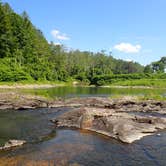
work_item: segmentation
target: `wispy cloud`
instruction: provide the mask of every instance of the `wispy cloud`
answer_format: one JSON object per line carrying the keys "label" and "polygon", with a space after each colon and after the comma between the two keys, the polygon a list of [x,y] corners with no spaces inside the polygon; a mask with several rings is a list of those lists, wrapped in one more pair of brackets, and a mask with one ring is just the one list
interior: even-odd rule
{"label": "wispy cloud", "polygon": [[121,52],[128,53],[139,53],[141,49],[141,45],[137,44],[138,45],[132,45],[131,43],[127,43],[121,42],[123,43],[120,43],[114,46],[114,50],[115,49]]}
{"label": "wispy cloud", "polygon": [[52,43],[56,46],[59,45],[61,45],[61,43],[57,42]]}
{"label": "wispy cloud", "polygon": [[125,61],[130,62],[134,61],[131,59],[125,59]]}
{"label": "wispy cloud", "polygon": [[70,39],[65,33],[61,33],[59,30],[55,29],[51,31],[52,36],[56,39],[61,40],[70,40]]}

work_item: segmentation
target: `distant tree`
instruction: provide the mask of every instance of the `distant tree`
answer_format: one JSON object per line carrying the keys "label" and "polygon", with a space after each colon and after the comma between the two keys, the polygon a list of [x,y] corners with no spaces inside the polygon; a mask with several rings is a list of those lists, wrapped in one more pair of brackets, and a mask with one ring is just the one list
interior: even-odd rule
{"label": "distant tree", "polygon": [[145,65],[144,72],[145,73],[153,73],[153,69],[152,69],[151,65],[147,65],[146,67]]}

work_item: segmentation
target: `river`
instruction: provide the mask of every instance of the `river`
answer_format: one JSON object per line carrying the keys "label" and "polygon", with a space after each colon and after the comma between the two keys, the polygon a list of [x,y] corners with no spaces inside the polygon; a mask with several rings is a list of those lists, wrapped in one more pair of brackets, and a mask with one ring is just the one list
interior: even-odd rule
{"label": "river", "polygon": [[[24,166],[33,165],[37,166],[46,165],[71,165],[75,166],[79,165],[88,166],[112,166],[116,165],[131,166],[137,165],[164,166],[166,165],[166,132],[164,131],[152,136],[148,136],[131,144],[125,144],[113,139],[94,133],[81,130],[55,129],[54,125],[49,120],[63,113],[74,108],[62,107],[64,108],[50,108],[52,109],[45,108],[33,110],[21,110],[17,111],[9,110],[0,111],[0,144],[3,145],[8,139],[23,139],[27,141],[27,143],[21,147],[15,148],[11,150],[0,152],[0,166]],[[43,90],[44,95],[55,97],[58,96],[69,97],[102,96],[104,97],[119,93],[120,94],[129,93],[129,91],[122,89],[112,90],[108,88],[98,89],[82,88],[74,89],[70,88],[66,89],[61,87],[58,91],[55,87],[54,89],[33,90],[29,93],[41,94]],[[131,89],[130,93],[140,95],[143,93],[151,93],[147,90],[142,90]],[[160,93],[164,94],[165,92],[161,91]]]}

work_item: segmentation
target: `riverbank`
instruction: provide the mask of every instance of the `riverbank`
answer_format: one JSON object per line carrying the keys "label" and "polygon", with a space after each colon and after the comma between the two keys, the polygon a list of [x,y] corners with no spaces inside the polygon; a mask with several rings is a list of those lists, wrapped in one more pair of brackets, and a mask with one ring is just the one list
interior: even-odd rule
{"label": "riverbank", "polygon": [[59,86],[65,86],[65,84],[14,84],[12,85],[0,85],[0,89],[34,89],[47,88],[51,88]]}
{"label": "riverbank", "polygon": [[35,89],[46,88],[50,88],[62,86],[70,85],[69,81],[68,83],[64,82],[58,82],[42,81],[35,81],[33,82],[0,82],[0,89]]}
{"label": "riverbank", "polygon": [[72,79],[65,82],[61,81],[30,81],[10,82],[0,82],[0,89],[34,89],[45,88],[49,88],[63,86],[71,86],[90,87],[95,87],[121,88],[130,88],[139,89],[137,88],[146,89],[166,89],[166,83],[165,85],[166,79],[136,79],[112,80],[112,82],[110,83],[103,82],[100,86],[100,84],[92,84],[82,81]]}
{"label": "riverbank", "polygon": [[128,87],[136,88],[138,87],[143,88],[147,87],[145,88],[164,88],[165,90],[166,86],[166,79],[130,79],[128,80],[127,80],[115,81],[116,82],[112,81],[114,82],[110,85],[113,86]]}
{"label": "riverbank", "polygon": [[[67,84],[63,83],[55,84],[51,83],[53,84],[41,84],[43,83],[39,84],[23,84],[20,83],[16,84],[10,84],[8,85],[4,84],[0,84],[0,89],[34,89],[47,88],[51,88],[63,86],[67,86],[69,85],[74,86],[78,86],[80,85]],[[102,85],[104,86],[100,86],[98,87],[111,88],[130,88],[139,89],[137,88],[146,89],[158,89],[158,87],[142,86],[129,86],[125,85],[127,86],[117,85]],[[82,86],[81,84],[81,87],[95,87],[95,85],[88,85]],[[162,88],[162,89],[166,89],[166,88]]]}

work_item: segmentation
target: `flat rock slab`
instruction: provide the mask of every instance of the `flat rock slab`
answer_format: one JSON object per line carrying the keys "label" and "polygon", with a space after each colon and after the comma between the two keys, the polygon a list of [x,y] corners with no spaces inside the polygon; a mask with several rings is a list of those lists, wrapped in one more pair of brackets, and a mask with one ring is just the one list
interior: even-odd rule
{"label": "flat rock slab", "polygon": [[162,117],[148,116],[141,116],[132,114],[125,112],[119,112],[115,109],[94,108],[92,107],[83,107],[65,113],[57,118],[52,120],[56,125],[56,127],[73,127],[81,129],[84,129],[97,132],[111,137],[126,143],[131,143],[142,138],[142,137],[153,134],[159,130],[164,129],[166,129],[166,118]]}
{"label": "flat rock slab", "polygon": [[161,114],[166,114],[166,101],[138,101],[134,98],[129,98],[129,97],[121,99],[113,99],[96,97],[78,98],[62,99],[49,100],[40,96],[37,96],[25,94],[21,94],[17,92],[3,92],[1,93],[0,94],[0,110],[10,109],[17,110],[27,109],[44,108],[48,107],[46,108],[66,107],[88,107],[103,108],[114,109],[119,112],[126,112],[126,111],[130,112],[134,111],[143,112],[149,112],[153,111],[163,113]]}
{"label": "flat rock slab", "polygon": [[24,109],[33,109],[41,107],[48,107],[48,101],[45,99],[41,97],[37,96],[29,95],[25,95],[15,92],[4,92],[0,93],[0,110],[11,109],[15,110]]}

